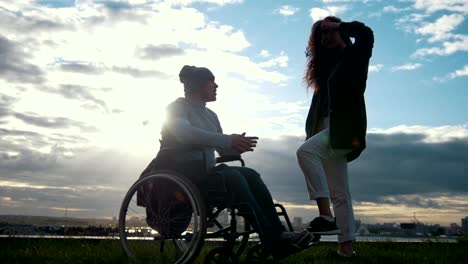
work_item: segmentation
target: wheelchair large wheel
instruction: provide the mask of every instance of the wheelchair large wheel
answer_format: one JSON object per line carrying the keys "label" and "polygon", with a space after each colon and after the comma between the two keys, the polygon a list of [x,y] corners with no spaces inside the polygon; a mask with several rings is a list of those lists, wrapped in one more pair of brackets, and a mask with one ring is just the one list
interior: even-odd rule
{"label": "wheelchair large wheel", "polygon": [[[211,216],[209,219],[206,238],[206,240],[224,238],[224,248],[229,251],[233,251],[231,252],[238,257],[240,257],[248,245],[250,235],[255,233],[251,225],[244,216],[240,215],[236,209],[231,208],[229,209],[221,209],[222,214],[218,215],[218,209],[215,209],[216,215],[215,217]],[[236,219],[233,224],[232,217],[235,217]],[[233,213],[231,210],[234,210],[234,215]]]}
{"label": "wheelchair large wheel", "polygon": [[128,191],[122,203],[119,216],[119,233],[122,247],[127,256],[138,259],[150,260],[156,263],[191,263],[198,255],[203,245],[206,232],[206,209],[198,188],[185,177],[170,171],[157,171],[136,182]]}

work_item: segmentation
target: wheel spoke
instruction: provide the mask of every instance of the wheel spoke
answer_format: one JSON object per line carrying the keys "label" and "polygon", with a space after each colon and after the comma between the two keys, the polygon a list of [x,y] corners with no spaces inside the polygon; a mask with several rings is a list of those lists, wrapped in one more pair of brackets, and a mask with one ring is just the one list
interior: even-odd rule
{"label": "wheel spoke", "polygon": [[[126,254],[137,258],[142,257],[154,258],[156,263],[161,262],[163,257],[166,262],[173,263],[177,262],[182,263],[192,262],[200,251],[206,231],[206,214],[204,205],[199,205],[203,200],[197,188],[188,180],[182,176],[175,174],[163,172],[156,172],[134,184],[127,193],[122,204],[119,215],[119,231],[122,245]],[[171,239],[174,243],[167,243]]]}
{"label": "wheel spoke", "polygon": [[131,207],[129,207],[129,210],[133,211],[138,217],[139,215],[139,217],[144,219],[145,217],[145,216],[136,211]]}

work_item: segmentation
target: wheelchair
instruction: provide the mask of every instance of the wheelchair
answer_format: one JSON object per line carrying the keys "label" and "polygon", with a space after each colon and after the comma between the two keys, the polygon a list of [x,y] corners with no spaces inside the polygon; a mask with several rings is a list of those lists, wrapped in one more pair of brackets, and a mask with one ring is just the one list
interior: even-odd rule
{"label": "wheelchair", "polygon": [[[204,253],[205,257],[203,263],[237,263],[239,258],[248,247],[247,258],[252,261],[263,261],[272,257],[262,245],[251,225],[239,212],[238,204],[226,203],[226,197],[222,190],[208,190],[205,195],[189,178],[173,170],[162,170],[156,169],[138,180],[130,187],[123,200],[119,214],[119,233],[121,245],[125,253],[129,257],[156,263],[193,263],[201,252],[205,241],[209,241],[210,249],[206,249]],[[293,231],[292,225],[284,207],[280,204],[274,204],[279,216],[283,217],[289,231]],[[237,161],[245,166],[244,160],[240,156],[232,156],[218,157],[215,163],[223,163]],[[150,198],[137,197],[144,192],[153,194]],[[249,238],[255,239],[257,237],[256,242],[249,242]]]}

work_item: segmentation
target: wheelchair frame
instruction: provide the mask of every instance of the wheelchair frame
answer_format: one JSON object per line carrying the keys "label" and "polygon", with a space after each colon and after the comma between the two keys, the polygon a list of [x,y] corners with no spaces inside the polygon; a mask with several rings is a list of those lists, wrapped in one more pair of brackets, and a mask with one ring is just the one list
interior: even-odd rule
{"label": "wheelchair frame", "polygon": [[[125,219],[130,201],[137,190],[153,177],[161,177],[175,182],[191,195],[190,200],[192,208],[196,208],[195,219],[196,225],[199,226],[199,231],[179,236],[175,238],[154,237],[153,240],[160,241],[159,249],[160,253],[164,252],[166,240],[172,240],[176,248],[182,252],[180,257],[174,263],[190,263],[198,256],[203,245],[206,239],[223,239],[223,246],[212,249],[205,257],[204,263],[237,263],[238,259],[248,246],[250,234],[256,233],[248,222],[244,219],[244,231],[237,231],[237,205],[221,206],[215,203],[211,204],[203,199],[197,186],[184,176],[174,171],[161,170],[157,170],[147,176],[136,181],[128,191],[122,203],[119,215],[119,232],[121,244],[125,254],[129,257],[136,257],[128,245],[126,225]],[[249,251],[247,256],[251,258],[263,258],[267,257],[261,244],[257,242]],[[294,230],[285,208],[280,204],[274,204],[279,216],[284,218],[290,232]],[[225,156],[216,158],[216,163],[223,163],[235,161],[239,161],[244,168],[245,162],[240,156]],[[223,226],[217,219],[220,213],[227,209],[231,218],[228,226]],[[207,228],[216,226],[219,230],[211,233],[207,233]]]}

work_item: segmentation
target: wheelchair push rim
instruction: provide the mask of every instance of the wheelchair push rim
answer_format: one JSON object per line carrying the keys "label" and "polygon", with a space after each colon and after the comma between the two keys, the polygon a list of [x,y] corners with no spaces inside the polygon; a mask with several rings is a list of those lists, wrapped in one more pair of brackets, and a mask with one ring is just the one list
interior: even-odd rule
{"label": "wheelchair push rim", "polygon": [[[122,203],[119,215],[119,234],[122,247],[126,255],[133,258],[149,258],[169,260],[174,263],[189,263],[197,257],[203,245],[206,232],[206,209],[198,189],[185,177],[171,171],[157,171],[137,181],[126,194]],[[174,194],[176,199],[167,204],[155,202],[159,205],[151,207],[146,199],[139,199],[145,206],[137,205],[138,192],[149,186],[157,187],[150,193],[164,197]],[[172,187],[176,186],[177,192],[172,192],[167,188],[155,185],[155,183],[169,183]],[[174,215],[175,207],[180,209]],[[180,225],[184,231],[180,232]]]}

